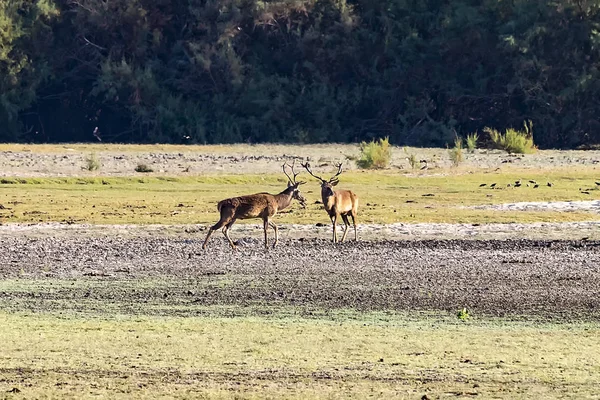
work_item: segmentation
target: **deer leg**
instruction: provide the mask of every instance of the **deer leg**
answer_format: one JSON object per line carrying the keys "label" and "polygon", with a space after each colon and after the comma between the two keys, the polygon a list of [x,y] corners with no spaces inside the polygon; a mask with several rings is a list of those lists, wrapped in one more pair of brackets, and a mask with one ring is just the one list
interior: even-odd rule
{"label": "deer leg", "polygon": [[269,222],[269,225],[273,228],[275,236],[275,241],[272,246],[274,249],[278,242],[278,229],[276,225],[272,222]]}
{"label": "deer leg", "polygon": [[[202,247],[204,249],[206,249],[209,239],[214,231],[222,227],[226,222],[226,220],[222,218],[222,219],[209,229],[209,231],[206,237]],[[225,227],[224,230],[226,229]]]}
{"label": "deer leg", "polygon": [[354,229],[355,237],[355,241],[357,241],[357,229],[355,215],[353,214],[351,214]]}
{"label": "deer leg", "polygon": [[263,221],[264,234],[265,242],[265,248],[269,249],[268,248],[268,230],[269,222],[268,218],[265,218]]}
{"label": "deer leg", "polygon": [[236,248],[236,246],[230,237],[228,231],[229,233],[229,230],[235,221],[235,219],[234,219],[227,223],[223,229],[223,233],[228,241],[233,250],[237,249]]}
{"label": "deer leg", "polygon": [[344,230],[343,235],[341,241],[342,242],[344,241],[346,236],[349,229],[350,223],[349,225],[348,216],[345,214],[343,214],[341,215],[344,222]]}
{"label": "deer leg", "polygon": [[333,242],[336,243],[337,243],[337,232],[336,228],[337,222],[337,214],[333,214],[335,215],[330,216],[333,226]]}
{"label": "deer leg", "polygon": [[221,208],[220,211],[220,220],[214,225],[210,228],[202,247],[204,249],[206,249],[208,241],[214,231],[223,227],[223,233],[225,234],[226,228],[227,230],[227,225],[231,225],[234,220],[234,210],[230,208]]}

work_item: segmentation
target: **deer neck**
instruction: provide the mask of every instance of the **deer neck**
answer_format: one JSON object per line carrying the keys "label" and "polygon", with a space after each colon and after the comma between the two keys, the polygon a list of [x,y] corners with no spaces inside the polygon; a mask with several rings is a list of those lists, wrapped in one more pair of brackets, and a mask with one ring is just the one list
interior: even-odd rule
{"label": "deer neck", "polygon": [[290,187],[275,196],[276,201],[278,206],[278,210],[282,210],[286,208],[291,204],[293,197],[293,187]]}
{"label": "deer neck", "polygon": [[328,195],[322,192],[322,200],[324,208],[328,211],[332,209],[335,203],[335,199],[336,195],[334,191],[332,195]]}

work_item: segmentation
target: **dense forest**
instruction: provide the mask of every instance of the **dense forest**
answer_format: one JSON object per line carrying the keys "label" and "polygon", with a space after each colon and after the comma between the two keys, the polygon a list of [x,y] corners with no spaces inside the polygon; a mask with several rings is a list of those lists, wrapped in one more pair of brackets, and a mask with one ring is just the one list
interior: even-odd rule
{"label": "dense forest", "polygon": [[51,0],[0,0],[0,141],[33,142],[72,142],[76,141],[192,143],[267,142],[353,142],[388,136],[393,144],[444,146],[459,136],[482,131],[486,126],[498,129],[523,126],[524,120],[533,120],[535,141],[538,146],[567,148],[600,143],[600,0]]}

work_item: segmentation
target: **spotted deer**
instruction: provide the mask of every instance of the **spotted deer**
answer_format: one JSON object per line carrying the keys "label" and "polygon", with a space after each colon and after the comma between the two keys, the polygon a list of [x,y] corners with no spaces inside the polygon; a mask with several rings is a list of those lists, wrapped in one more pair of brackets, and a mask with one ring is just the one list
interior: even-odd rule
{"label": "spotted deer", "polygon": [[[244,219],[261,218],[263,221],[265,244],[265,248],[268,248],[268,225],[273,228],[275,236],[275,240],[273,244],[273,248],[277,245],[278,239],[278,227],[270,220],[277,212],[289,207],[293,199],[298,200],[302,206],[305,206],[306,200],[299,192],[298,187],[306,182],[301,181],[297,182],[296,178],[299,173],[294,173],[294,166],[284,163],[282,167],[284,173],[288,179],[288,185],[286,189],[280,193],[275,195],[263,192],[249,195],[224,199],[218,203],[217,208],[220,213],[220,220],[210,228],[203,245],[203,249],[206,249],[207,243],[210,237],[215,230],[223,228],[222,231],[229,243],[232,249],[236,250],[236,246],[229,236],[228,231],[237,219]],[[292,178],[286,171],[286,166],[290,166]]]}
{"label": "spotted deer", "polygon": [[339,216],[343,219],[345,226],[341,242],[343,242],[350,226],[348,218],[349,214],[352,218],[355,236],[355,240],[357,240],[356,220],[358,207],[358,198],[356,194],[349,190],[333,190],[333,186],[336,186],[339,182],[338,177],[342,172],[342,163],[337,164],[338,169],[337,173],[328,180],[322,178],[313,174],[308,163],[302,165],[312,176],[321,181],[321,193],[323,205],[331,220],[333,225],[333,242],[337,244],[337,238],[336,223]]}

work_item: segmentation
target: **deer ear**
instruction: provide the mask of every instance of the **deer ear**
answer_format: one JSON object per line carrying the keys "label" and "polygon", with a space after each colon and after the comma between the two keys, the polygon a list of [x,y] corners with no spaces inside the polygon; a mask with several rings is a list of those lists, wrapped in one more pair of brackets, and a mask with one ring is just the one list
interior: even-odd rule
{"label": "deer ear", "polygon": [[336,180],[332,182],[330,182],[330,184],[331,186],[335,186],[340,182]]}
{"label": "deer ear", "polygon": [[288,181],[287,186],[288,188],[294,186],[291,181]]}

